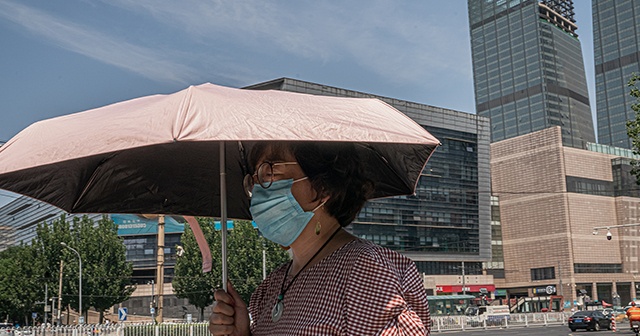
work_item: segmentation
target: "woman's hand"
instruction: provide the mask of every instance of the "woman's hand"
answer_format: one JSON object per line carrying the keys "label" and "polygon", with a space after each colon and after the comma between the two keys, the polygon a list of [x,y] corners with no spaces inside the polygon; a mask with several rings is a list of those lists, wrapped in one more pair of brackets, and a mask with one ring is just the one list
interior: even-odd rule
{"label": "woman's hand", "polygon": [[214,294],[215,300],[213,304],[212,311],[209,321],[209,330],[212,335],[221,335],[244,336],[250,335],[249,322],[249,316],[247,307],[240,296],[229,281],[227,284],[228,292],[221,290],[216,290]]}

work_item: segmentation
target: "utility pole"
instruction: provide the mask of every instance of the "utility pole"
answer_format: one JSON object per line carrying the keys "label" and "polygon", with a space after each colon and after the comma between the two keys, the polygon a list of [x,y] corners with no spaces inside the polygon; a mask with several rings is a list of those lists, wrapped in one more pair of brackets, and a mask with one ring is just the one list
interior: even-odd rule
{"label": "utility pole", "polygon": [[264,249],[262,250],[263,262],[263,280],[266,279],[266,250]]}
{"label": "utility pole", "polygon": [[46,325],[48,316],[47,312],[48,306],[50,309],[50,306],[48,304],[48,285],[49,284],[45,283],[45,293],[44,308],[44,312],[43,325],[47,326]]}
{"label": "utility pole", "polygon": [[57,321],[58,325],[61,325],[61,319],[62,299],[62,285],[63,265],[63,261],[61,258],[60,263],[59,281],[58,300],[58,304]]}
{"label": "utility pole", "polygon": [[163,298],[164,276],[164,252],[165,230],[165,219],[164,215],[158,215],[157,248],[157,269],[156,278],[158,286],[157,314],[157,322],[162,324],[163,320]]}
{"label": "utility pole", "polygon": [[464,261],[462,261],[462,285],[463,295],[466,295],[466,281]]}
{"label": "utility pole", "polygon": [[154,323],[155,323],[155,307],[156,307],[155,303],[154,284],[154,280],[151,280],[151,286],[152,290],[151,303],[150,302],[151,308],[151,317]]}

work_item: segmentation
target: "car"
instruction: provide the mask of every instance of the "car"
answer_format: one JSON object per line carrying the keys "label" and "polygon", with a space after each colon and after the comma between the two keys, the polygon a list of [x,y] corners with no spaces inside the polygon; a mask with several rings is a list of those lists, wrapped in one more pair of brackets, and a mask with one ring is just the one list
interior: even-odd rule
{"label": "car", "polygon": [[601,311],[597,311],[579,311],[573,314],[568,320],[568,325],[572,332],[574,332],[578,329],[582,329],[598,331],[602,329],[611,329],[611,319],[606,317]]}
{"label": "car", "polygon": [[0,322],[0,336],[6,336],[13,335],[13,324]]}

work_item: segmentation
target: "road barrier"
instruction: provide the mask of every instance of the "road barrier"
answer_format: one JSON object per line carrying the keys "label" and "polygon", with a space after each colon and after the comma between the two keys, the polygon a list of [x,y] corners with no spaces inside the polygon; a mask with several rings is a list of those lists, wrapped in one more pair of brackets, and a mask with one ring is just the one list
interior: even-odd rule
{"label": "road barrier", "polygon": [[147,324],[113,324],[93,325],[71,326],[52,326],[24,327],[12,329],[0,329],[0,335],[15,336],[115,336],[208,336],[209,333],[207,329],[208,323],[173,323],[153,324],[149,323]]}
{"label": "road barrier", "polygon": [[495,329],[499,329],[525,327],[546,326],[551,325],[566,325],[569,314],[558,312],[552,312],[548,313],[534,313],[512,314],[494,319],[479,321],[475,318],[462,315],[460,316],[432,316],[432,332],[439,332],[460,330]]}

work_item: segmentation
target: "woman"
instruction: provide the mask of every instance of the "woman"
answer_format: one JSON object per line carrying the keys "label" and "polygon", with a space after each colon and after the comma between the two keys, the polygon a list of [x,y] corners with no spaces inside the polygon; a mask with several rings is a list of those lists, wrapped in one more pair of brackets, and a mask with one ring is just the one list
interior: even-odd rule
{"label": "woman", "polygon": [[248,308],[229,282],[227,292],[217,290],[208,329],[215,335],[429,335],[430,318],[427,299],[422,280],[413,262],[400,254],[351,235],[342,228],[352,222],[373,190],[372,182],[367,180],[353,144],[339,144],[298,142],[294,143],[261,143],[253,147],[248,164],[256,170],[245,179],[245,188],[251,199],[251,213],[261,233],[267,238],[292,251],[292,261],[280,266],[266,278],[253,294]]}

